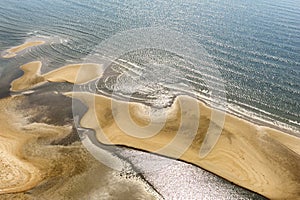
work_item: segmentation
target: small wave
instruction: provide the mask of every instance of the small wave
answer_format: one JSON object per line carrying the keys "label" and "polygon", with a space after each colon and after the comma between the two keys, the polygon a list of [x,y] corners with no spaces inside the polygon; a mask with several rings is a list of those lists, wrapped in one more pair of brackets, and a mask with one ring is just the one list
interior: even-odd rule
{"label": "small wave", "polygon": [[[233,114],[245,118],[251,121],[257,122],[282,129],[288,131],[288,133],[294,133],[297,135],[296,136],[300,137],[300,130],[296,127],[300,127],[300,122],[289,120],[288,120],[290,124],[289,124],[282,122],[277,121],[279,120],[274,120],[274,118],[278,118],[285,119],[261,109],[245,104],[235,101],[230,101],[232,102],[228,105],[229,111]],[[260,113],[264,113],[264,115],[262,114],[258,114]],[[247,109],[243,108],[244,107],[248,108]],[[243,107],[240,106],[238,105],[242,105]],[[255,110],[255,113],[254,111],[250,110]]]}

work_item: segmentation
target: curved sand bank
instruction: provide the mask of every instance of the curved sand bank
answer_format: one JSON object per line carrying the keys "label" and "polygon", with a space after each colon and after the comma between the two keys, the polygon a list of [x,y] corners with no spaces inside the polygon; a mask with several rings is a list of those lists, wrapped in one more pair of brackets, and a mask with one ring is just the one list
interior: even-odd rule
{"label": "curved sand bank", "polygon": [[[34,61],[21,66],[20,69],[24,71],[24,75],[19,78],[15,80],[11,83],[11,91],[15,91],[14,92],[26,90],[43,83],[47,82],[66,82],[80,84],[84,83],[97,78],[102,75],[102,66],[98,64],[94,64],[90,63],[80,64],[68,65],[49,72],[42,75],[40,71],[42,64],[40,61]],[[80,77],[76,76],[80,73]]]}
{"label": "curved sand bank", "polygon": [[[203,159],[199,157],[199,152],[210,121],[212,109],[199,101],[200,124],[197,133],[192,143],[179,159],[195,164],[239,185],[261,194],[272,199],[297,199],[300,195],[300,138],[288,135],[282,132],[266,127],[256,125],[231,115],[226,115],[225,122],[221,136],[211,152]],[[65,94],[79,99],[83,102],[90,108],[81,121],[81,126],[94,129],[100,142],[108,144],[112,144],[123,145],[161,154],[172,158],[174,152],[180,150],[180,146],[186,139],[186,135],[181,135],[172,145],[160,152],[160,149],[171,143],[172,139],[178,136],[177,132],[180,124],[181,112],[178,101],[187,102],[189,98],[183,97],[178,97],[171,108],[172,112],[168,115],[166,123],[158,133],[152,137],[143,139],[130,136],[124,129],[119,127],[116,121],[117,116],[113,116],[112,103],[114,109],[122,104],[128,104],[125,102],[118,101],[102,96],[97,96],[87,93],[67,93]],[[144,113],[145,106],[137,103],[130,103],[129,110],[133,121],[142,126],[148,125],[149,121],[146,117],[139,113]],[[186,130],[194,129],[188,125],[184,129]],[[138,135],[142,132],[130,133]]]}
{"label": "curved sand bank", "polygon": [[5,51],[3,56],[1,57],[6,58],[10,58],[14,57],[19,53],[24,50],[32,47],[41,45],[45,43],[45,41],[28,41],[30,42],[25,42],[24,44],[17,46],[11,48]]}
{"label": "curved sand bank", "polygon": [[[107,144],[112,144],[123,145],[161,154],[167,156],[176,158],[177,153],[184,153],[178,158],[180,159],[199,166],[241,186],[261,194],[272,199],[297,199],[300,195],[300,138],[295,137],[274,129],[257,125],[236,117],[232,115],[226,114],[224,126],[220,127],[216,121],[212,121],[211,126],[212,133],[220,128],[222,130],[220,138],[209,154],[204,158],[199,158],[199,152],[211,120],[211,114],[213,110],[201,102],[196,100],[199,107],[196,113],[200,113],[199,121],[194,120],[198,118],[192,115],[188,112],[181,112],[180,101],[189,108],[191,98],[182,96],[178,97],[167,113],[167,119],[165,125],[158,115],[155,123],[150,132],[142,133],[145,137],[153,130],[158,130],[158,133],[148,138],[140,138],[127,135],[129,132],[123,129],[130,130],[130,134],[137,136],[142,134],[139,128],[135,129],[130,126],[126,125],[128,121],[122,119],[123,110],[116,110],[116,107],[129,106],[129,112],[133,121],[140,126],[147,126],[149,122],[148,112],[147,114],[148,107],[139,103],[129,103],[115,100],[104,96],[96,95],[89,93],[66,93],[66,95],[79,99],[90,108],[80,122],[83,127],[94,129],[100,142]],[[76,77],[69,77],[69,73],[74,75],[74,68],[62,68],[48,73],[52,74],[52,82],[66,81],[75,83]],[[27,89],[34,86],[31,82],[28,87],[22,88],[22,78],[25,80],[36,75],[36,69],[27,74],[25,70],[24,76],[12,83],[12,90]],[[189,139],[190,133],[195,128],[195,124],[199,123],[196,134],[191,143],[185,151],[183,144]],[[184,134],[177,134],[181,123],[181,118],[188,119],[182,128]],[[86,70],[87,79],[90,77],[95,78],[94,74]],[[175,137],[175,141],[168,148],[160,149],[170,143]],[[118,123],[125,127],[120,128]],[[58,72],[63,69],[63,73]]]}

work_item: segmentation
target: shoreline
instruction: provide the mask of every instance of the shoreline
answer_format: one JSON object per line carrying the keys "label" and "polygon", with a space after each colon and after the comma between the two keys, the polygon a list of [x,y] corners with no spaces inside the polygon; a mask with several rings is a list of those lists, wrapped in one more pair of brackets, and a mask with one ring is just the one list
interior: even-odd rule
{"label": "shoreline", "polygon": [[[295,137],[300,138],[300,130],[297,130],[297,128],[295,126],[281,122],[279,122],[279,123],[287,125],[288,126],[277,125],[273,123],[273,122],[258,116],[257,117],[253,117],[249,115],[241,113],[242,112],[235,111],[235,109],[228,108],[225,112],[228,114],[235,116],[237,118],[242,119],[250,123],[252,123],[258,126],[260,126],[277,130],[283,132],[287,134]],[[206,102],[199,99],[197,99],[212,109],[214,109],[218,110],[222,112],[222,111],[217,108],[212,107],[209,103]],[[235,106],[234,104],[231,105]]]}
{"label": "shoreline", "polygon": [[[278,120],[274,119],[270,119],[270,120],[264,118],[263,116],[257,116],[253,117],[248,113],[255,113],[255,112],[248,110],[244,108],[242,109],[246,110],[246,114],[242,113],[242,111],[237,111],[237,109],[233,108],[231,108],[236,106],[236,104],[232,103],[228,105],[227,106],[225,110],[222,110],[218,108],[211,105],[211,101],[209,99],[205,98],[201,95],[200,98],[196,98],[196,99],[212,109],[215,109],[221,112],[224,112],[232,115],[238,118],[240,118],[256,125],[267,127],[280,131],[284,132],[290,135],[300,138],[300,129],[293,125],[278,121],[281,124],[275,125],[271,120],[277,121]],[[173,98],[175,99],[174,100],[178,97],[177,96]],[[282,125],[284,124],[285,126]]]}
{"label": "shoreline", "polygon": [[[235,109],[230,108],[226,110],[228,111],[226,112],[237,117],[245,120],[249,122],[257,125],[271,128],[276,130],[281,131],[293,136],[300,138],[300,130],[297,129],[297,127],[283,122],[279,122],[280,124],[281,125],[277,125],[275,124],[271,121],[262,117],[258,116],[253,117],[249,115],[245,114],[244,114],[241,112],[236,111]],[[283,124],[285,125],[287,126],[283,126]],[[234,103],[233,105],[235,106]],[[247,112],[249,112],[248,110]],[[251,110],[250,112],[252,112]]]}

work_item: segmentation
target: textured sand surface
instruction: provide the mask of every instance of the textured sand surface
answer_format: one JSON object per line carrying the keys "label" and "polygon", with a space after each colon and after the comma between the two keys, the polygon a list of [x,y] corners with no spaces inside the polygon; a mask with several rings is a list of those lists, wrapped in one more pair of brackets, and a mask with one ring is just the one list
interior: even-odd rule
{"label": "textured sand surface", "polygon": [[[137,176],[133,174],[131,178],[127,178],[121,177],[120,173],[109,168],[95,160],[76,138],[78,132],[72,128],[70,120],[71,113],[71,102],[67,98],[60,95],[51,94],[37,96],[26,97],[22,96],[0,99],[0,176],[0,199],[119,199],[128,196],[132,199],[155,199],[150,187]],[[51,102],[66,102],[55,105],[44,103],[48,101]],[[42,98],[46,98],[44,102],[39,101]],[[49,113],[53,113],[52,117]]]}
{"label": "textured sand surface", "polygon": [[[199,102],[200,126],[194,139],[191,145],[179,159],[195,164],[239,185],[261,194],[272,199],[296,199],[300,197],[300,158],[299,149],[300,139],[279,131],[265,127],[256,125],[231,115],[226,115],[225,122],[221,136],[211,152],[204,158],[199,158],[199,152],[209,125],[212,109]],[[181,117],[181,113],[179,105],[177,101],[189,102],[189,98],[179,96],[171,108],[172,112],[168,115],[166,123],[160,131],[155,135],[145,139],[131,136],[126,130],[130,127],[119,126],[121,121],[117,123],[115,119],[122,119],[113,115],[112,108],[116,109],[118,104],[129,104],[126,102],[117,101],[103,96],[97,96],[87,93],[67,93],[83,101],[90,109],[82,119],[80,124],[84,127],[96,130],[99,141],[108,144],[115,144],[128,146],[172,157],[174,156],[174,152],[181,151],[181,146],[189,135],[189,131],[194,128],[189,126],[194,123],[186,124],[185,129],[187,135],[178,135],[178,131]],[[141,115],[145,110],[144,105],[132,103],[129,107],[129,111],[133,120],[143,128],[150,122],[145,116]],[[186,117],[193,120],[189,113],[185,113]],[[165,145],[173,143],[167,148],[161,150]],[[145,128],[144,134],[148,133],[149,129]],[[134,133],[134,129],[130,129],[130,134]],[[143,132],[135,132],[136,136]],[[176,137],[176,142],[171,141]],[[127,123],[126,118],[123,123]]]}

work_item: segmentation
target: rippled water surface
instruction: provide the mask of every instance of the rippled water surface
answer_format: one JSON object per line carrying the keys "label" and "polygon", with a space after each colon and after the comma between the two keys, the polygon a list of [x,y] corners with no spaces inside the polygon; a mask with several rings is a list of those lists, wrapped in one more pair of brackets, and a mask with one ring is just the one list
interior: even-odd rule
{"label": "rippled water surface", "polygon": [[[204,97],[209,95],[209,91],[203,85],[201,78],[206,76],[212,67],[216,67],[222,76],[213,77],[208,76],[211,81],[217,82],[223,79],[226,91],[227,102],[231,111],[256,118],[261,118],[281,126],[288,126],[299,131],[300,99],[300,59],[299,55],[300,35],[300,13],[299,2],[291,0],[283,1],[194,1],[115,1],[43,0],[22,1],[10,0],[1,0],[0,5],[0,49],[4,50],[12,46],[20,44],[29,38],[33,39],[40,38],[48,41],[47,45],[40,46],[11,60],[0,60],[1,72],[5,66],[9,70],[15,69],[26,61],[41,59],[45,65],[45,71],[71,63],[82,62],[87,56],[102,54],[96,51],[102,43],[118,33],[139,28],[161,27],[178,32],[187,36],[200,45],[206,52],[205,56],[210,62],[203,62],[202,58],[197,58],[208,72],[200,69],[192,63],[187,63],[179,57],[168,55],[158,51],[150,52],[138,51],[122,55],[115,68],[121,72],[126,71],[129,78],[123,77],[123,88],[131,88],[140,83],[141,79],[130,80],[135,72],[149,80],[156,78],[155,82],[160,83],[150,85],[146,82],[142,82],[140,91],[144,90],[148,99],[152,96],[151,91],[159,91],[156,96],[170,98],[186,89],[178,88],[164,95],[165,88],[170,89],[167,79],[179,82],[183,85],[188,87],[193,94]],[[164,63],[156,57],[165,59]]]}

